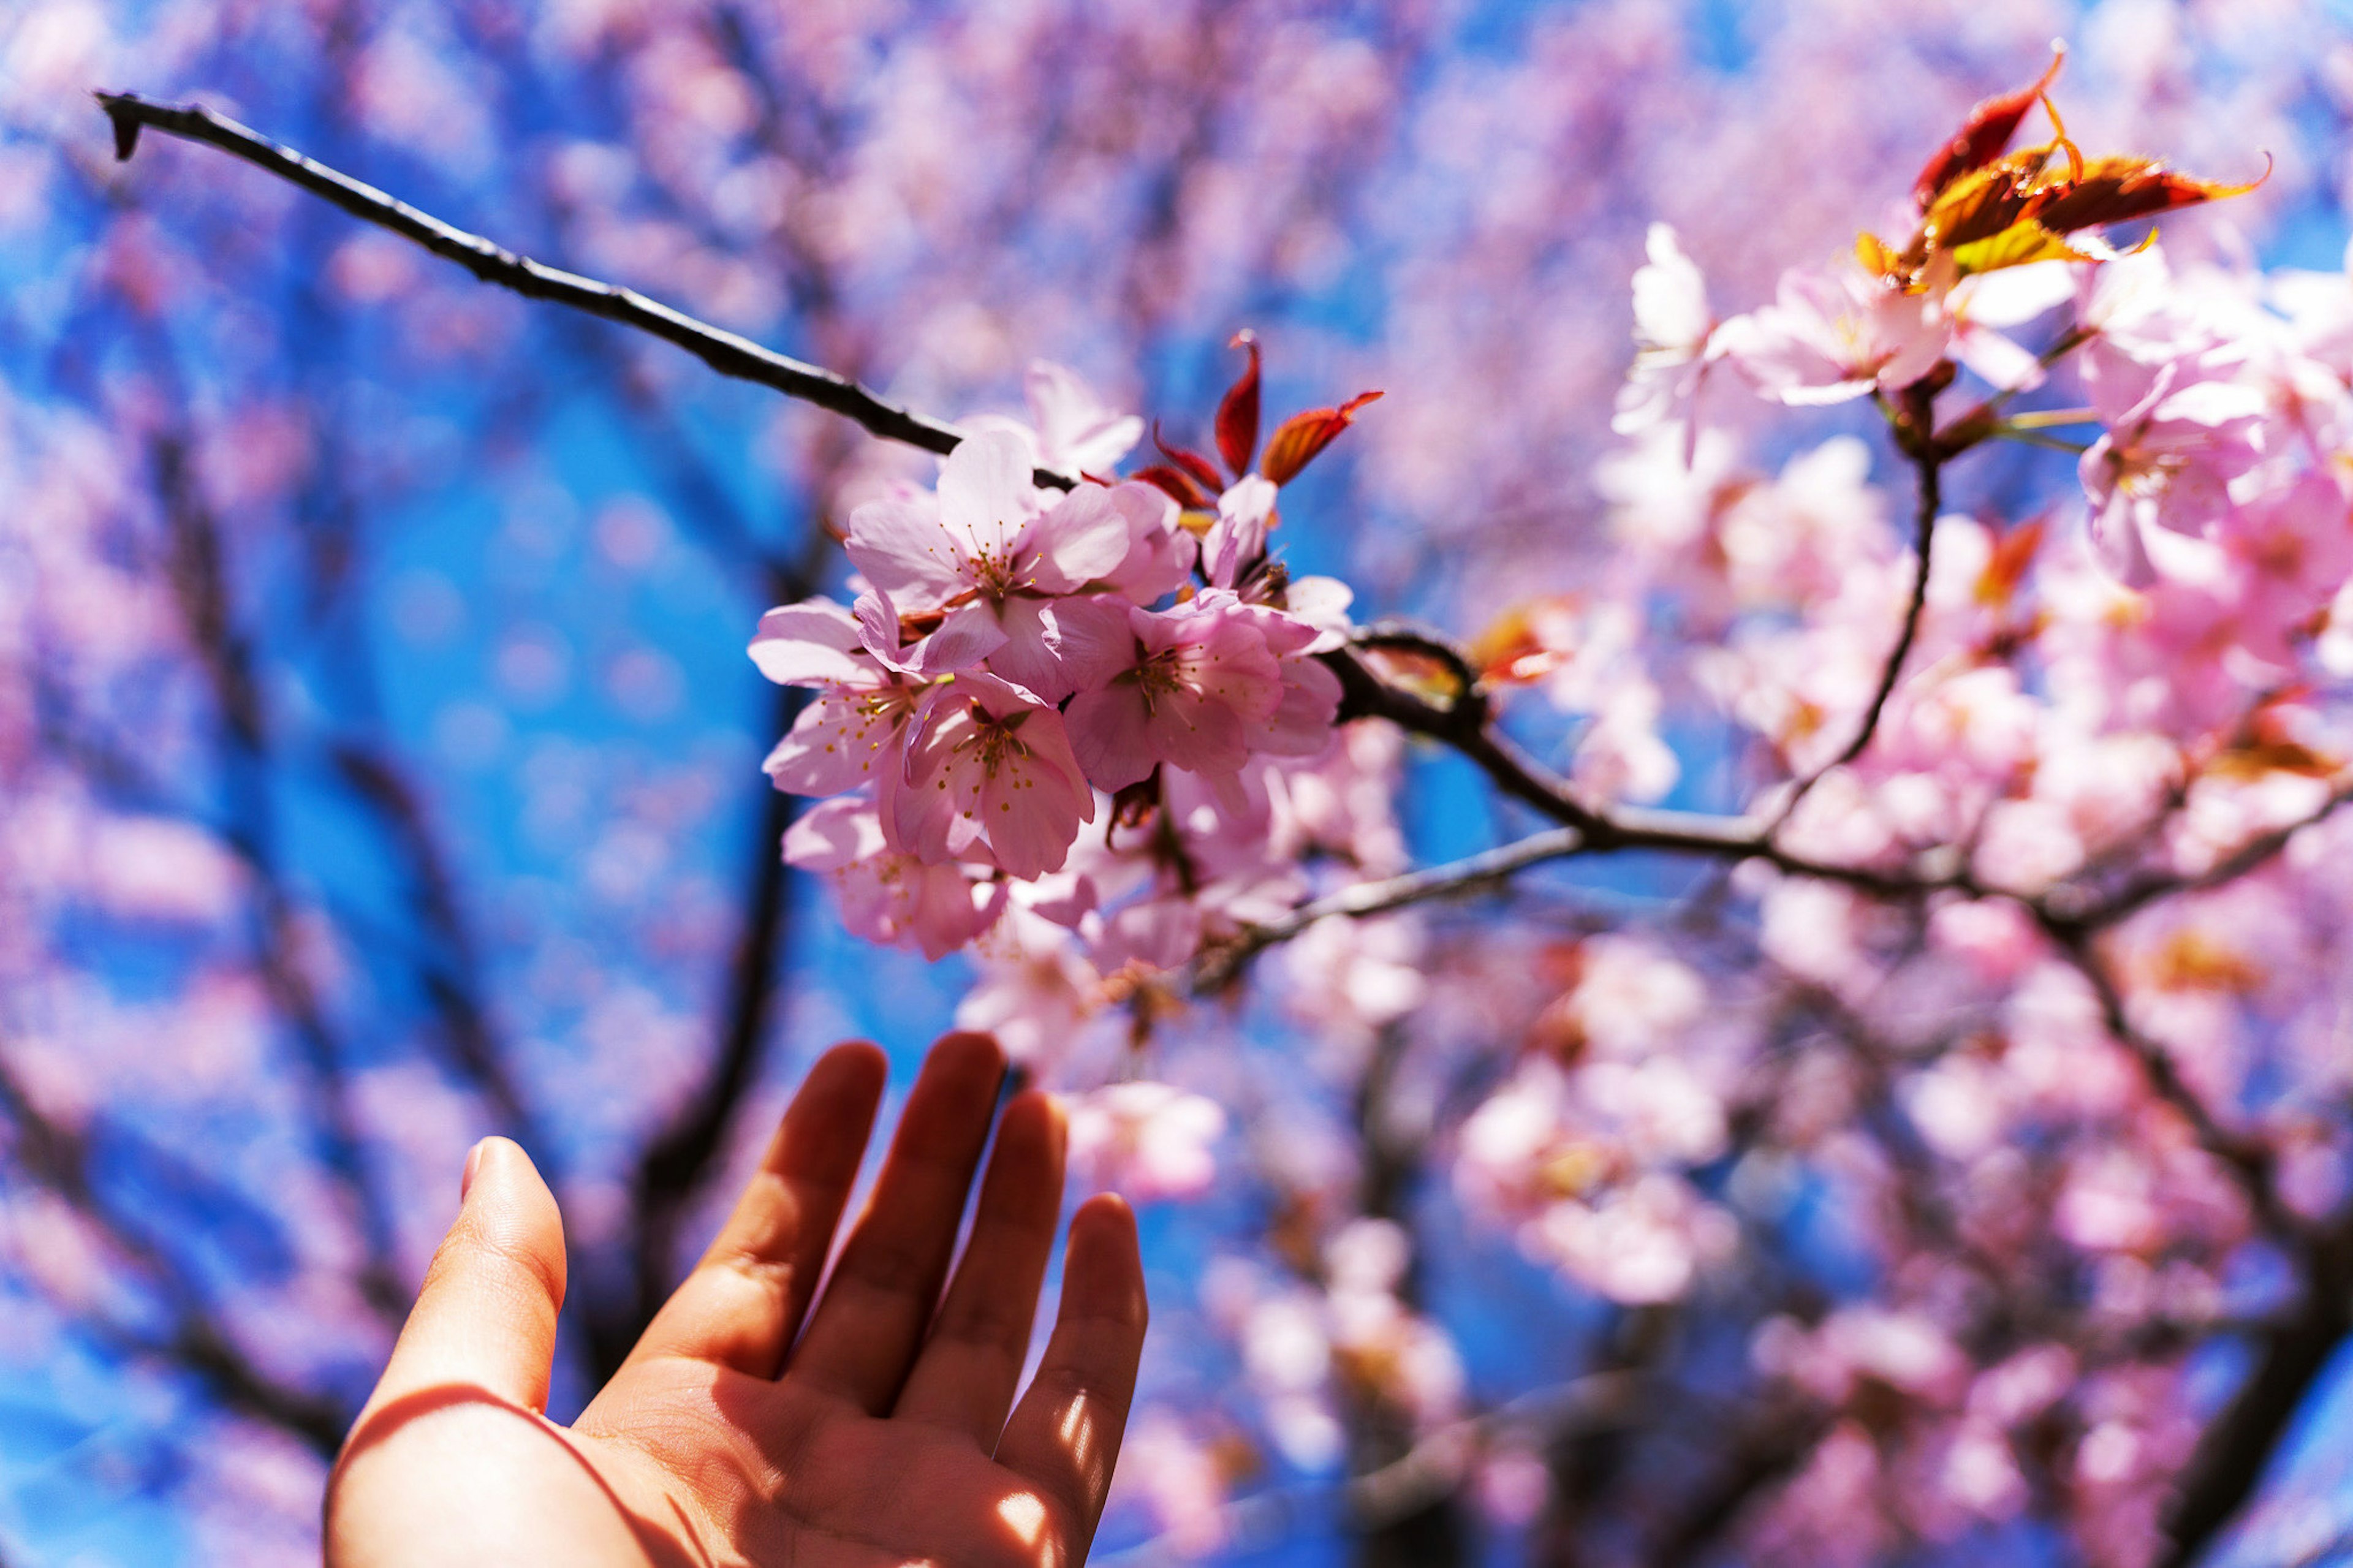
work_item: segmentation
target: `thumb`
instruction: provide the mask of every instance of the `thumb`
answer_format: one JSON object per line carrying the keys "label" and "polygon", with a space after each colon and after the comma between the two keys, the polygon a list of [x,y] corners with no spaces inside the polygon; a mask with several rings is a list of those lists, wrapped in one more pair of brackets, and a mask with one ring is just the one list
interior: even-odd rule
{"label": "thumb", "polygon": [[371,1409],[421,1389],[468,1384],[534,1411],[543,1410],[548,1394],[558,1314],[565,1289],[566,1263],[560,1213],[553,1195],[523,1149],[507,1139],[482,1139],[469,1156],[459,1214],[438,1248],[370,1405]]}

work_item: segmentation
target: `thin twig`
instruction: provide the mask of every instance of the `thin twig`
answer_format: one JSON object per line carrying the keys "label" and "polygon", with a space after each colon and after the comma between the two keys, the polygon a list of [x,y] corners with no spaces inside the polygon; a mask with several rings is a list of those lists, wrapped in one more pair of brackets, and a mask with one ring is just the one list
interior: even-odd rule
{"label": "thin twig", "polygon": [[[95,94],[114,127],[117,159],[129,160],[144,128],[214,146],[301,187],[367,221],[465,268],[480,279],[529,298],[550,300],[637,329],[683,348],[723,375],[755,383],[844,416],[876,437],[940,454],[950,452],[965,438],[962,429],[892,403],[856,382],[715,328],[632,290],[547,266],[454,226],[201,106],[162,104],[131,93]],[[1072,489],[1074,478],[1040,467],[1033,477],[1040,487]]]}
{"label": "thin twig", "polygon": [[1583,854],[1646,850],[1732,860],[1761,858],[1789,873],[1833,881],[1883,897],[1910,899],[1942,890],[1957,890],[1977,898],[1987,891],[1964,865],[1935,866],[1895,871],[1822,861],[1788,850],[1772,840],[1775,819],[1751,815],[1736,816],[1626,806],[1600,808],[1579,800],[1568,784],[1538,764],[1488,719],[1477,699],[1440,706],[1381,679],[1350,649],[1340,649],[1319,656],[1341,680],[1340,722],[1370,716],[1448,745],[1479,767],[1501,792],[1531,806],[1545,817],[1584,833]]}
{"label": "thin twig", "polygon": [[2010,416],[2002,422],[2010,429],[2035,429],[2100,423],[2100,416],[2096,411],[2089,408],[2064,408],[2028,411]]}
{"label": "thin twig", "polygon": [[2276,1161],[2266,1144],[2224,1128],[2180,1074],[2168,1047],[2139,1031],[2130,1019],[2121,987],[2096,950],[2090,933],[2045,920],[2043,931],[2093,988],[2107,1031],[2138,1063],[2153,1092],[2189,1123],[2201,1147],[2225,1165],[2240,1184],[2265,1231],[2291,1246],[2303,1244],[2310,1227],[2280,1199],[2274,1178]]}
{"label": "thin twig", "polygon": [[[1884,659],[1875,689],[1852,736],[1838,754],[1798,781],[1781,805],[1774,821],[1777,830],[1825,775],[1857,760],[1872,743],[1915,644],[1924,614],[1931,574],[1934,526],[1941,507],[1941,465],[1945,459],[1933,442],[1905,443],[1918,479],[1914,526],[1915,573],[1898,637]],[[1913,401],[1919,425],[1925,429],[1927,416],[1925,398]]]}
{"label": "thin twig", "polygon": [[1372,882],[1360,883],[1302,905],[1277,920],[1247,928],[1220,944],[1207,949],[1195,962],[1191,979],[1176,988],[1193,994],[1205,994],[1225,987],[1258,952],[1294,938],[1318,921],[1333,917],[1360,919],[1420,903],[1490,890],[1529,867],[1578,854],[1588,844],[1580,829],[1565,827],[1544,832],[1464,859]]}
{"label": "thin twig", "polygon": [[2258,835],[2203,872],[2193,875],[2152,875],[2137,879],[2106,899],[2071,913],[2068,900],[2052,894],[2044,900],[2063,924],[2089,931],[2113,927],[2155,903],[2179,894],[2208,890],[2232,882],[2256,869],[2279,854],[2301,832],[2318,826],[2353,800],[2353,777],[2338,783],[2317,809],[2290,823]]}

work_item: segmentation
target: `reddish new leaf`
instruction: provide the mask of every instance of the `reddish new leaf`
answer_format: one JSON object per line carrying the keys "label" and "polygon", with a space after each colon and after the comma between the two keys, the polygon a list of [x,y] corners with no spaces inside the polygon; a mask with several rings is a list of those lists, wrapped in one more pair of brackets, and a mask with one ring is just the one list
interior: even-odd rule
{"label": "reddish new leaf", "polygon": [[1496,684],[1519,684],[1540,678],[1556,662],[1535,635],[1530,605],[1514,605],[1505,610],[1471,642],[1467,653],[1482,681]]}
{"label": "reddish new leaf", "polygon": [[1974,587],[1977,603],[1993,608],[2007,607],[2038,552],[2046,532],[2046,520],[2039,517],[2010,530],[1997,540]]}
{"label": "reddish new leaf", "polygon": [[2026,115],[2049,89],[2063,63],[2063,49],[2054,48],[2052,61],[2041,78],[2030,86],[1983,100],[1971,110],[1959,132],[1930,159],[1918,176],[1914,190],[1915,201],[1924,211],[1958,177],[1992,162],[2005,152]]}
{"label": "reddish new leaf", "polygon": [[1336,408],[1315,409],[1293,416],[1280,426],[1269,441],[1259,469],[1262,476],[1278,487],[1289,481],[1352,423],[1357,409],[1384,395],[1377,390],[1364,393]]}
{"label": "reddish new leaf", "polygon": [[1187,474],[1211,497],[1222,493],[1226,483],[1213,464],[1203,455],[1181,447],[1172,447],[1163,438],[1156,420],[1153,431],[1154,443],[1162,455]]}
{"label": "reddish new leaf", "polygon": [[1167,464],[1156,464],[1145,468],[1130,476],[1134,480],[1155,486],[1175,500],[1181,509],[1190,511],[1215,511],[1217,502],[1185,469]]}
{"label": "reddish new leaf", "polygon": [[2224,185],[2169,172],[2155,161],[2114,155],[2088,162],[2080,177],[2052,185],[2031,201],[2028,214],[2048,229],[2060,233],[2124,222],[2253,191],[2270,176],[2269,164],[2263,177],[2244,184]]}
{"label": "reddish new leaf", "polygon": [[2050,149],[2042,146],[2003,156],[1961,175],[1927,208],[1913,249],[1950,249],[2003,233],[2026,216],[2036,192],[2043,187]]}
{"label": "reddish new leaf", "polygon": [[1246,329],[1237,333],[1229,346],[1246,348],[1249,358],[1247,366],[1223,396],[1216,418],[1216,438],[1219,452],[1232,475],[1238,479],[1249,471],[1256,448],[1261,418],[1261,349],[1253,332]]}

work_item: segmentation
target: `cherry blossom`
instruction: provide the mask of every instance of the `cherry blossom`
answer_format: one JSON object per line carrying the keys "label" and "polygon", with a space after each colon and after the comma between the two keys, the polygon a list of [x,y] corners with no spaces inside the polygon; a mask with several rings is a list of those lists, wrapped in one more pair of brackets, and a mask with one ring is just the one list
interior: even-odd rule
{"label": "cherry blossom", "polygon": [[2200,378],[2193,362],[2172,361],[2147,378],[2105,373],[2091,383],[2108,430],[2084,454],[2079,467],[2093,509],[2091,529],[2106,562],[2128,584],[2145,586],[2170,556],[2165,544],[2149,537],[2155,528],[2196,539],[2224,520],[2232,509],[2228,482],[2251,469],[2261,458],[2260,425],[2266,409],[2260,393],[2227,380]]}
{"label": "cherry blossom", "polygon": [[1716,321],[1709,309],[1702,272],[1683,251],[1673,229],[1662,222],[1651,224],[1646,244],[1648,260],[1633,278],[1636,355],[1613,416],[1612,428],[1631,437],[1659,425],[1689,421],[1696,430],[1695,405],[1709,369],[1722,351],[1714,342]]}
{"label": "cherry blossom", "polygon": [[772,610],[764,616],[750,654],[764,674],[778,683],[816,687],[818,693],[763,764],[778,789],[821,797],[867,785],[886,803],[895,791],[902,768],[900,742],[923,695],[923,687],[877,658],[862,643],[860,622],[828,600],[813,600]]}
{"label": "cherry blossom", "polygon": [[1833,404],[1877,391],[1894,393],[1925,377],[1945,356],[1952,342],[1952,324],[1942,300],[1936,293],[1915,294],[1889,286],[1856,268],[1845,268],[1829,275],[1798,270],[1784,275],[1774,303],[1725,322],[1716,334],[1724,353],[1767,395],[1792,406]]}
{"label": "cherry blossom", "polygon": [[1283,703],[1283,685],[1277,659],[1257,616],[1237,603],[1205,595],[1163,614],[1132,607],[1128,621],[1134,638],[1134,660],[1101,689],[1075,696],[1067,710],[1074,748],[1091,780],[1113,791],[1140,781],[1164,763],[1211,775],[1231,774],[1250,756],[1252,728],[1267,726]]}
{"label": "cherry blossom", "polygon": [[1026,879],[1060,868],[1082,824],[1095,820],[1095,803],[1071,750],[1061,714],[1018,687],[986,673],[966,671],[934,688],[911,724],[903,784],[895,795],[886,837],[934,865],[981,848],[1009,875]]}
{"label": "cherry blossom", "polygon": [[855,934],[881,943],[912,942],[932,959],[965,946],[994,923],[1006,898],[1006,885],[993,879],[986,863],[932,864],[889,848],[881,814],[871,801],[860,796],[825,800],[802,816],[786,833],[783,851],[787,861],[801,869],[826,876],[834,883],[845,923]]}
{"label": "cherry blossom", "polygon": [[1073,1100],[1068,1107],[1071,1157],[1102,1183],[1116,1187],[1140,1201],[1192,1195],[1207,1189],[1216,1173],[1213,1147],[1226,1129],[1226,1114],[1214,1101],[1163,1083],[1136,1081],[1113,1085]]}
{"label": "cherry blossom", "polygon": [[1018,437],[993,430],[972,436],[944,461],[935,501],[871,501],[853,513],[844,547],[855,565],[904,614],[942,611],[944,617],[924,637],[920,665],[928,674],[966,668],[987,658],[1009,679],[1030,680],[1060,696],[1079,683],[1091,647],[1081,621],[1066,625],[1048,602],[1123,565],[1134,544],[1128,518],[1100,486],[1084,486],[1040,510],[1030,480],[1029,452]]}

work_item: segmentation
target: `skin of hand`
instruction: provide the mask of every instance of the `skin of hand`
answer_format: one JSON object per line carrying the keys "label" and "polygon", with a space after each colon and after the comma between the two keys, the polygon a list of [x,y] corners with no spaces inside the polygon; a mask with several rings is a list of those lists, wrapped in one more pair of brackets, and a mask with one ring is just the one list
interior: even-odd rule
{"label": "skin of hand", "polygon": [[915,1563],[1062,1568],[1082,1562],[1100,1518],[1128,1412],[1147,1315],[1134,1218],[1119,1198],[1100,1194],[1079,1208],[1070,1227],[1059,1316],[1029,1391],[1014,1402],[1060,1210],[1064,1131],[1051,1100],[1026,1091],[1006,1104],[961,1261],[947,1280],[965,1200],[989,1134],[1006,1061],[988,1037],[952,1034],[935,1045],[913,1088],[874,1189],[819,1296],[817,1288],[867,1144],[887,1068],[872,1045],[839,1046],[815,1064],[726,1226],[603,1391],[568,1428],[543,1415],[566,1268],[555,1199],[518,1145],[486,1139],[470,1158],[461,1205],[376,1389],[356,1421],[327,1488],[324,1558],[331,1568],[406,1568],[413,1564],[792,1564],[794,1568],[865,1568]]}

